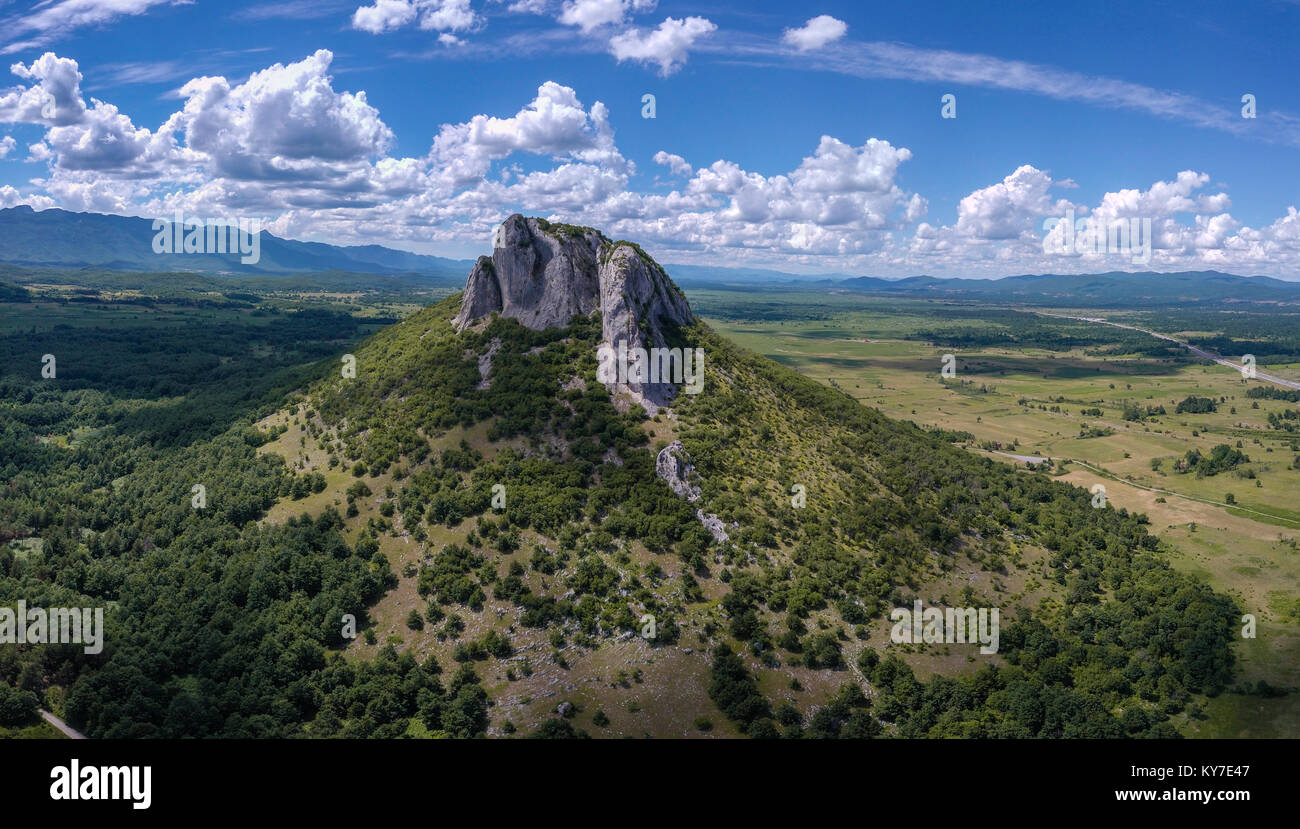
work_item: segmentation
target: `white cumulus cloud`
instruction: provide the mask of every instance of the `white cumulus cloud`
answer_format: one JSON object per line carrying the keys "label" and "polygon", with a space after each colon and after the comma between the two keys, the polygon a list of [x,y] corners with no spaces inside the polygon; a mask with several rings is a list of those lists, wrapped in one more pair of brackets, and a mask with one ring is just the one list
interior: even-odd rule
{"label": "white cumulus cloud", "polygon": [[354,28],[374,34],[379,34],[401,28],[417,20],[420,29],[442,32],[458,32],[478,30],[483,24],[483,19],[471,9],[470,0],[375,0],[374,5],[358,7],[352,16],[352,24]]}
{"label": "white cumulus cloud", "polygon": [[1000,182],[972,192],[959,202],[957,230],[965,235],[988,239],[1010,239],[1033,230],[1042,218],[1049,215],[1061,215],[1070,204],[1064,201],[1053,203],[1048,194],[1053,179],[1046,173],[1030,165],[1023,165]]}
{"label": "white cumulus cloud", "polygon": [[609,46],[611,52],[619,62],[630,60],[636,62],[658,64],[661,76],[668,76],[678,70],[685,63],[689,50],[696,40],[715,31],[718,27],[706,18],[692,16],[684,19],[667,18],[654,30],[645,30],[634,28],[612,37]]}
{"label": "white cumulus cloud", "polygon": [[24,195],[17,189],[10,185],[2,185],[0,189],[0,208],[8,208],[26,204],[36,210],[41,210],[56,206],[56,202],[51,197],[40,195]]}
{"label": "white cumulus cloud", "polygon": [[[432,252],[471,251],[504,216],[517,211],[601,228],[613,237],[635,239],[660,260],[903,276],[921,273],[958,276],[1121,270],[1218,270],[1292,276],[1300,269],[1300,211],[1295,207],[1255,228],[1230,215],[1231,201],[1206,172],[1183,170],[1160,180],[1082,198],[1086,185],[1025,164],[967,194],[945,216],[934,216],[926,196],[906,189],[901,175],[913,152],[878,137],[854,144],[826,134],[785,172],[756,171],[724,157],[702,166],[660,149],[652,160],[673,175],[644,189],[615,141],[610,109],[599,100],[586,105],[575,88],[548,81],[517,109],[483,113],[438,127],[422,158],[392,156],[396,137],[363,91],[335,88],[332,53],[323,49],[296,62],[270,65],[243,80],[204,75],[182,85],[179,108],[155,127],[138,125],[112,102],[84,97],[78,62],[50,53],[10,69],[22,83],[0,92],[0,122],[40,127],[43,135],[28,144],[28,160],[48,168],[21,188],[0,185],[0,207],[21,204],[148,216],[170,214],[262,216],[276,234],[335,242],[392,244]],[[1066,256],[1044,250],[1044,222],[1067,212],[1101,221],[1150,218],[1154,241],[1149,264],[1093,250]],[[686,58],[666,46],[637,58],[671,69]],[[12,159],[19,143],[14,136],[2,136],[0,156]]]}
{"label": "white cumulus cloud", "polygon": [[668,167],[675,176],[690,177],[693,172],[693,167],[682,156],[674,154],[670,154],[662,150],[655,153],[653,157],[654,163]]}
{"label": "white cumulus cloud", "polygon": [[486,175],[492,161],[520,152],[570,159],[623,170],[628,165],[615,145],[607,107],[599,101],[586,110],[573,89],[554,82],[547,82],[540,87],[534,100],[514,115],[506,118],[478,115],[466,123],[444,125],[434,141],[431,157],[437,167],[458,185],[479,179]]}
{"label": "white cumulus cloud", "polygon": [[363,93],[335,92],[328,72],[334,54],[321,49],[304,60],[286,65],[278,64],[252,74],[246,82],[233,86],[225,77],[205,77],[192,80],[181,88],[185,108],[174,117],[177,126],[184,130],[189,148],[207,154],[220,174],[233,178],[276,178],[295,179],[330,176],[337,171],[324,168],[333,163],[359,162],[385,153],[394,137]]}
{"label": "white cumulus cloud", "polygon": [[801,51],[818,49],[843,37],[847,31],[847,24],[843,21],[828,15],[823,14],[809,19],[803,27],[785,29],[783,33],[783,42]]}
{"label": "white cumulus cloud", "polygon": [[566,0],[561,7],[561,12],[557,19],[561,24],[579,27],[584,34],[603,26],[624,23],[632,13],[653,11],[657,4],[657,0]]}
{"label": "white cumulus cloud", "polygon": [[81,74],[76,61],[58,56],[51,52],[47,52],[29,65],[14,63],[9,70],[17,77],[34,82],[31,86],[10,89],[0,94],[0,122],[63,125],[77,123],[85,116],[86,108],[80,92]]}

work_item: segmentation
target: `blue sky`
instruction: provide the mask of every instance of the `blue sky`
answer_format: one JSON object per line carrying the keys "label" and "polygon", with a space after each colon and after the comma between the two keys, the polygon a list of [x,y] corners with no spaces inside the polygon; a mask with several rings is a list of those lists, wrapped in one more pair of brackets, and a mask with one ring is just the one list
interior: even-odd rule
{"label": "blue sky", "polygon": [[[1300,5],[1294,2],[1053,4],[674,2],[670,0],[384,0],[376,2],[172,3],[155,0],[50,0],[36,4],[0,3],[0,49],[14,66],[0,84],[0,204],[128,214],[262,217],[278,235],[346,244],[372,243],[459,257],[485,252],[493,224],[514,211],[598,226],[614,237],[635,239],[663,261],[877,275],[995,276],[1031,272],[1210,269],[1300,279],[1300,102],[1295,91]],[[1043,222],[1068,213],[1105,222],[1150,220],[1155,240],[1149,263],[1123,252],[1048,253]],[[946,94],[956,95],[956,118],[940,117]],[[644,94],[655,95],[655,118],[643,118]],[[1243,117],[1244,94],[1255,96],[1256,118]]]}

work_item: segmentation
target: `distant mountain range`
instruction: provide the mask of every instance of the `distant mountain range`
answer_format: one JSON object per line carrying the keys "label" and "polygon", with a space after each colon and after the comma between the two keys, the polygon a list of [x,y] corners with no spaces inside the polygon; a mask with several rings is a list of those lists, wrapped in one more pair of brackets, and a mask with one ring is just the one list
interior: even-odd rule
{"label": "distant mountain range", "polygon": [[258,262],[245,264],[238,253],[155,253],[153,243],[156,233],[152,219],[90,213],[76,213],[58,209],[35,211],[26,205],[0,210],[0,262],[31,267],[96,267],[108,269],[147,271],[184,271],[246,275],[261,275],[340,271],[374,274],[416,273],[461,284],[474,262],[411,253],[375,245],[343,246],[283,239],[262,231]]}
{"label": "distant mountain range", "polygon": [[850,274],[797,274],[760,268],[715,266],[680,264],[662,264],[665,269],[680,287],[706,288],[710,286],[731,287],[757,284],[770,285],[784,284],[801,286],[830,285],[836,282],[858,277]]}
{"label": "distant mountain range", "polygon": [[811,290],[921,298],[925,297],[1048,305],[1085,305],[1089,307],[1143,307],[1192,304],[1275,303],[1300,304],[1300,282],[1257,276],[1242,276],[1212,271],[1166,273],[1146,272],[1112,272],[1097,274],[1064,274],[1022,275],[991,279],[951,278],[920,276],[897,279],[839,275],[800,275],[760,269],[678,265],[666,265],[668,271],[679,284],[689,289],[750,287],[762,290]]}
{"label": "distant mountain range", "polygon": [[1210,304],[1221,306],[1237,303],[1300,303],[1300,284],[1263,276],[1247,277],[1212,271],[1158,273],[1148,272],[1057,275],[1053,274],[1012,276],[999,279],[940,278],[923,276],[892,280],[870,277],[860,277],[834,283],[834,290],[887,295],[928,296],[943,298],[1015,302],[1045,305],[1082,303],[1092,307],[1141,307],[1145,306]]}
{"label": "distant mountain range", "polygon": [[[96,268],[129,271],[176,271],[215,274],[275,276],[333,271],[384,275],[415,274],[450,287],[461,287],[474,261],[417,254],[375,245],[343,246],[283,239],[262,231],[258,262],[245,264],[238,253],[200,254],[154,253],[153,241],[157,234],[151,219],[50,209],[37,211],[21,206],[0,210],[0,263],[29,267]],[[670,264],[665,268],[678,284],[691,289],[743,286],[760,289],[820,290],[869,294],[1087,307],[1148,307],[1170,305],[1231,305],[1235,303],[1300,304],[1300,283],[1259,276],[1247,277],[1217,272],[1056,274],[1014,276],[997,279],[942,278],[923,276],[895,279],[841,274],[801,275],[766,269]]]}

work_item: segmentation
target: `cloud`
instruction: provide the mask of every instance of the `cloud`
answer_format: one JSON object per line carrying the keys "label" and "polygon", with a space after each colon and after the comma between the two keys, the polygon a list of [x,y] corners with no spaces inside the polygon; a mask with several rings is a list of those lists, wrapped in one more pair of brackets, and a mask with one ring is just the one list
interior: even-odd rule
{"label": "cloud", "polygon": [[[166,161],[174,147],[166,136],[154,136],[149,129],[137,127],[113,105],[94,100],[94,105],[83,120],[75,124],[50,128],[43,143],[58,160],[58,166],[67,170],[103,171],[108,170],[125,170],[131,167],[141,168],[141,162]],[[151,164],[148,172],[158,172]]]}
{"label": "cloud", "polygon": [[484,20],[471,9],[469,0],[376,0],[375,5],[358,7],[354,13],[352,23],[354,28],[374,34],[378,34],[404,27],[418,18],[419,29],[446,32],[474,31],[482,27]]}
{"label": "cloud", "polygon": [[[1228,264],[1227,250],[1256,251],[1256,263],[1265,259],[1264,250],[1280,251],[1285,231],[1251,231],[1225,212],[1231,203],[1226,193],[1197,193],[1210,179],[1206,173],[1185,170],[1167,181],[1156,181],[1147,188],[1128,188],[1105,193],[1095,206],[1051,197],[1049,191],[1073,180],[1054,181],[1049,173],[1024,164],[996,183],[974,190],[959,201],[954,225],[920,224],[911,238],[897,241],[882,252],[880,264],[905,271],[957,275],[1005,275],[1009,273],[1066,273],[1110,270],[1222,268]],[[1067,255],[1045,253],[1045,247],[1055,251],[1063,248],[1064,228],[1058,221],[1072,215],[1076,222],[1090,220],[1107,229],[1114,220],[1149,220],[1153,245],[1151,262],[1135,262],[1133,253],[1070,250]],[[1241,243],[1247,236],[1260,242],[1252,246]],[[1248,260],[1239,253],[1231,257],[1241,264]],[[1178,218],[1190,214],[1190,222]],[[1271,264],[1282,266],[1281,258]]]}
{"label": "cloud", "polygon": [[1174,180],[1156,182],[1148,190],[1126,189],[1115,192],[1106,193],[1094,212],[1101,219],[1140,217],[1165,218],[1178,213],[1218,213],[1231,205],[1226,193],[1194,196],[1194,192],[1209,182],[1209,175],[1188,170],[1180,172]]}
{"label": "cloud", "polygon": [[[821,52],[814,51],[796,58],[820,69],[863,78],[882,78],[1011,90],[1110,109],[1126,109],[1239,135],[1256,135],[1269,140],[1300,146],[1300,118],[1277,111],[1262,113],[1258,119],[1242,119],[1238,108],[1222,106],[1181,92],[1157,89],[1118,79],[1080,73],[1049,66],[979,54],[921,48],[899,43],[865,42],[844,44],[838,49]],[[743,47],[745,55],[777,54],[770,44],[755,43]]]}
{"label": "cloud", "polygon": [[[686,193],[724,196],[728,203],[717,212],[717,217],[733,224],[772,225],[764,235],[787,238],[797,234],[800,238],[798,248],[823,250],[861,247],[873,238],[867,233],[894,227],[908,198],[895,181],[899,166],[911,158],[911,151],[874,138],[857,148],[829,136],[822,136],[813,154],[804,158],[796,169],[787,174],[767,177],[744,170],[734,163],[721,160],[697,171],[687,186]],[[741,236],[747,235],[738,228],[732,232]]]}
{"label": "cloud", "polygon": [[411,185],[410,160],[386,157],[394,138],[364,94],[334,91],[329,71],[334,55],[323,49],[297,63],[272,65],[237,84],[217,75],[192,79],[179,90],[184,105],[155,130],[137,126],[113,104],[92,99],[89,107],[81,100],[77,62],[48,54],[29,66],[15,65],[14,73],[37,83],[0,95],[0,120],[29,121],[47,126],[43,140],[30,145],[29,161],[46,162],[52,174],[41,186],[71,207],[125,212],[149,203],[156,190],[171,186],[240,206],[273,209],[302,205],[372,204],[383,192],[405,194],[428,184]]}
{"label": "cloud", "polygon": [[11,89],[0,95],[0,122],[39,124],[48,128],[43,140],[30,146],[30,161],[50,160],[65,170],[113,170],[137,176],[159,174],[165,166],[178,160],[179,154],[170,132],[153,133],[147,129],[137,127],[113,105],[93,99],[89,108],[83,100],[80,85],[82,76],[76,61],[47,52],[29,65],[15,63],[10,70],[18,77],[33,82],[30,86]]}
{"label": "cloud", "polygon": [[657,0],[565,0],[557,21],[565,25],[576,26],[585,34],[603,26],[624,23],[632,12],[652,12],[657,4]]}
{"label": "cloud", "polygon": [[[551,0],[516,0],[516,2],[511,2],[507,9],[508,12],[516,14],[531,14],[542,15],[548,13],[551,4]],[[491,2],[498,3],[510,2],[508,0],[491,0]]]}
{"label": "cloud", "polygon": [[0,28],[7,43],[0,51],[5,54],[42,46],[81,27],[103,25],[125,16],[135,16],[143,14],[155,6],[176,4],[175,0],[62,0],[58,2],[47,0],[36,5],[35,10],[25,15],[14,15],[0,20]]}
{"label": "cloud", "polygon": [[132,61],[98,65],[95,70],[102,85],[122,86],[132,84],[157,84],[192,75],[195,69],[192,61],[170,60],[161,61]]}
{"label": "cloud", "polygon": [[924,199],[904,192],[896,182],[898,167],[912,156],[909,150],[875,139],[856,147],[824,135],[813,152],[789,173],[768,176],[748,170],[725,158],[693,171],[686,159],[661,151],[654,156],[655,162],[690,176],[684,188],[660,196],[623,190],[610,192],[603,200],[590,199],[564,206],[553,202],[536,204],[561,220],[595,225],[618,237],[634,238],[668,256],[685,255],[698,262],[721,257],[729,263],[767,259],[780,263],[794,259],[865,254],[878,248],[913,214],[924,206]]}
{"label": "cloud", "polygon": [[654,63],[659,65],[659,74],[665,77],[674,73],[684,64],[689,50],[696,40],[711,33],[717,29],[716,25],[704,18],[692,16],[680,20],[668,17],[656,29],[648,31],[634,28],[612,37],[609,44],[611,52],[621,64],[625,59],[643,63]]}
{"label": "cloud", "polygon": [[376,0],[375,5],[356,8],[352,20],[353,27],[373,34],[377,34],[404,26],[416,18],[416,7],[408,0]]}
{"label": "cloud", "polygon": [[[907,272],[995,276],[1016,273],[1064,273],[1148,270],[1164,271],[1227,268],[1240,271],[1286,273],[1300,264],[1300,219],[1290,207],[1287,216],[1262,229],[1247,228],[1226,212],[1231,203],[1226,193],[1198,193],[1211,180],[1207,173],[1182,171],[1169,180],[1156,181],[1146,188],[1128,188],[1104,193],[1095,206],[1049,197],[1048,189],[1062,186],[1046,172],[1024,164],[999,182],[976,190],[959,201],[955,225],[920,224],[912,237],[890,245],[880,253],[880,264]],[[1116,219],[1150,221],[1153,255],[1148,263],[1135,258],[1135,251],[1073,250],[1061,254],[1064,228],[1058,220],[1073,214],[1076,222],[1089,220],[1106,229]]]}
{"label": "cloud", "polygon": [[357,164],[385,153],[395,138],[363,93],[335,92],[328,72],[334,54],[321,49],[304,60],[286,65],[278,64],[252,74],[246,82],[233,86],[224,76],[195,78],[181,88],[185,108],[173,117],[174,128],[184,131],[188,148],[207,155],[216,173],[229,178],[304,180],[322,181],[341,172],[338,165]]}
{"label": "cloud", "polygon": [[904,214],[904,222],[908,224],[914,223],[928,214],[928,200],[915,193],[914,192],[908,201]]}
{"label": "cloud", "polygon": [[487,174],[492,161],[520,152],[577,160],[626,172],[629,165],[616,148],[606,106],[598,101],[587,111],[572,88],[548,81],[540,87],[534,100],[514,115],[507,118],[479,115],[465,123],[443,126],[433,144],[431,160],[454,185],[462,185],[480,179]]}
{"label": "cloud", "polygon": [[11,65],[11,72],[20,78],[34,82],[32,86],[12,88],[0,94],[0,122],[54,125],[66,125],[80,122],[86,116],[86,108],[81,96],[80,84],[82,77],[76,61],[48,52],[25,67],[21,62]]}
{"label": "cloud", "polygon": [[143,183],[110,179],[100,176],[88,177],[60,174],[41,182],[45,190],[54,196],[59,206],[74,212],[93,212],[129,215],[136,211],[138,202],[147,196],[148,188]]}
{"label": "cloud", "polygon": [[56,206],[55,201],[47,196],[35,195],[24,196],[19,190],[10,185],[2,185],[0,189],[0,208],[8,208],[20,205],[28,205],[37,210],[42,210]]}
{"label": "cloud", "polygon": [[783,30],[783,42],[801,51],[816,50],[843,37],[847,31],[847,24],[829,15],[824,14],[809,19],[803,27]]}
{"label": "cloud", "polygon": [[585,33],[604,25],[624,22],[625,7],[624,0],[570,0],[563,5],[558,21],[566,25],[577,26]]}
{"label": "cloud", "polygon": [[680,155],[670,154],[662,150],[655,153],[653,157],[654,163],[668,167],[674,176],[690,177],[693,172],[692,166],[688,163]]}
{"label": "cloud", "polygon": [[960,200],[956,228],[962,234],[983,239],[1012,239],[1033,231],[1037,222],[1049,214],[1060,215],[1072,206],[1066,201],[1052,202],[1047,192],[1053,182],[1048,174],[1029,165],[1023,165],[998,183],[975,191]]}
{"label": "cloud", "polygon": [[[1292,276],[1300,265],[1300,213],[1295,209],[1260,227],[1247,226],[1229,214],[1230,200],[1204,171],[1185,170],[1140,186],[1114,188],[1087,204],[1059,196],[1083,190],[1027,163],[961,197],[948,215],[931,217],[929,200],[904,186],[902,172],[914,160],[911,150],[874,137],[856,145],[826,134],[785,172],[755,171],[724,157],[705,163],[661,150],[652,159],[674,177],[639,189],[634,165],[619,150],[605,103],[585,103],[574,88],[548,80],[515,112],[485,113],[438,128],[424,157],[392,157],[396,137],[363,91],[336,90],[331,71],[335,56],[323,49],[294,63],[270,65],[241,81],[213,75],[195,78],[182,86],[179,107],[153,129],[137,125],[112,102],[84,98],[79,64],[51,53],[11,68],[21,85],[0,92],[0,121],[39,126],[44,134],[28,146],[29,159],[49,169],[23,189],[0,187],[0,203],[153,216],[181,209],[196,215],[260,215],[276,233],[339,242],[392,244],[439,253],[432,245],[455,245],[457,252],[478,249],[492,225],[515,210],[601,228],[614,237],[635,239],[662,260],[890,275],[1004,275],[1009,273],[1216,269]],[[1156,242],[1149,265],[1097,252],[1068,256],[1044,254],[1044,220],[1070,211],[1097,219],[1150,218]],[[0,156],[12,159],[18,143],[12,136],[0,139]],[[590,43],[573,29],[555,29]]]}
{"label": "cloud", "polygon": [[421,4],[420,29],[443,31],[466,31],[478,28],[482,23],[481,18],[471,10],[469,0],[434,0]]}
{"label": "cloud", "polygon": [[235,19],[253,21],[282,20],[310,20],[333,16],[351,4],[350,0],[281,0],[283,1],[251,6],[236,11],[233,15]]}

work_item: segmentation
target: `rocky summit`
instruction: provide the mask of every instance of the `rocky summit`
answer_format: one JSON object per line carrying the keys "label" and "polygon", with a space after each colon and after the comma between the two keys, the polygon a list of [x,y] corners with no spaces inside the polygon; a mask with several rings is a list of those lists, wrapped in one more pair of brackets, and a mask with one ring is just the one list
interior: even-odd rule
{"label": "rocky summit", "polygon": [[[469,274],[459,313],[453,321],[459,331],[494,313],[513,318],[534,330],[567,326],[574,316],[601,312],[603,345],[616,349],[667,348],[678,338],[676,330],[695,321],[686,299],[661,266],[632,242],[612,241],[597,229],[555,223],[514,213],[495,230],[492,256],[480,256]],[[674,383],[612,383],[644,404],[663,405],[677,392]]]}

